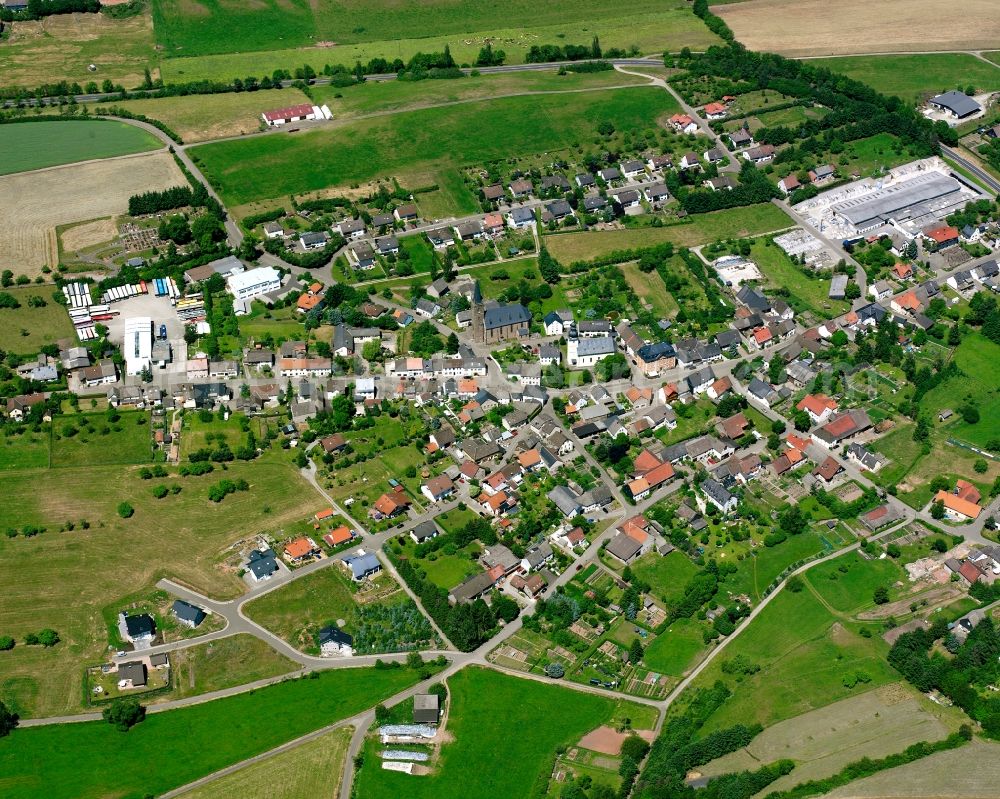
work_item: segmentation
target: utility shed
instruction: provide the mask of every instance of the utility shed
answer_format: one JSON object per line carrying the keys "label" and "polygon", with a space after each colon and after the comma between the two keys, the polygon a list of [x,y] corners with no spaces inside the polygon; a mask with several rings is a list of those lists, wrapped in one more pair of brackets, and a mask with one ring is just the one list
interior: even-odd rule
{"label": "utility shed", "polygon": [[439,697],[435,694],[416,694],[414,698],[413,721],[416,724],[437,724],[439,719],[440,705]]}

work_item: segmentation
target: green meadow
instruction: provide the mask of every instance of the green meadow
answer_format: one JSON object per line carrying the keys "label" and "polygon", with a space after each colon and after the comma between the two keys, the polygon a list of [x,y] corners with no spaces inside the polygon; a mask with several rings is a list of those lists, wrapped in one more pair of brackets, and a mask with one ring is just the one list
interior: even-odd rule
{"label": "green meadow", "polygon": [[479,164],[490,160],[561,150],[593,141],[598,123],[608,120],[620,129],[654,126],[658,117],[676,111],[676,103],[662,90],[640,87],[577,95],[571,104],[559,96],[516,97],[465,104],[459,114],[453,108],[435,108],[403,113],[300,134],[266,136],[203,145],[189,150],[226,201],[232,205],[367,181],[374,178],[429,171],[451,174],[460,166]]}
{"label": "green meadow", "polygon": [[939,53],[935,54],[873,56],[855,56],[836,58],[810,59],[808,64],[829,69],[865,83],[881,93],[898,96],[907,101],[919,102],[930,96],[957,88],[964,89],[971,84],[978,93],[1000,89],[1000,68],[970,54],[962,53]]}
{"label": "green meadow", "polygon": [[488,669],[469,667],[449,678],[450,706],[447,728],[453,740],[443,746],[433,774],[417,778],[379,768],[377,741],[368,744],[366,760],[355,781],[356,796],[370,799],[477,799],[542,796],[548,780],[556,747],[574,745],[585,734],[599,725],[610,722],[617,706],[614,700],[506,675]]}
{"label": "green meadow", "polygon": [[0,125],[0,148],[5,156],[0,161],[0,175],[33,170],[88,160],[106,158],[160,149],[163,145],[157,138],[142,130],[122,122],[102,120],[53,121]]}
{"label": "green meadow", "polygon": [[[418,680],[418,673],[412,670],[363,668],[329,671],[189,707],[153,714],[126,733],[103,721],[48,725],[18,730],[0,741],[0,794],[7,799],[34,799],[43,794],[50,799],[73,799],[157,795],[357,713],[407,688]],[[44,752],[44,768],[39,760]]]}

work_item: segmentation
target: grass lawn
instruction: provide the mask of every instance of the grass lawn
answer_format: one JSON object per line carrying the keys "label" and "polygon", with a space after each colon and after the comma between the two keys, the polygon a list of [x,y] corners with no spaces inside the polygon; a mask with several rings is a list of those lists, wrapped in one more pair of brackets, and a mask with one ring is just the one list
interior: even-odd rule
{"label": "grass lawn", "polygon": [[[733,696],[708,720],[704,732],[739,723],[749,724],[758,722],[766,726],[888,682],[898,680],[898,675],[885,661],[886,645],[877,637],[865,639],[843,624],[807,589],[798,594],[783,590],[774,600],[727,649],[725,656],[714,661],[696,681],[695,686],[709,686],[721,678],[733,691]],[[737,679],[722,672],[722,662],[741,654],[762,667],[756,674]],[[843,684],[844,678],[862,671],[872,679],[849,690]]]}
{"label": "grass lawn", "polygon": [[400,248],[408,254],[410,263],[415,274],[429,273],[435,260],[433,247],[424,235],[406,236],[400,240]]}
{"label": "grass lawn", "polygon": [[779,574],[791,564],[823,551],[823,545],[817,533],[810,530],[799,535],[790,537],[783,543],[773,547],[758,546],[752,553],[738,563],[738,570],[735,574],[727,576],[723,583],[724,589],[734,594],[747,594],[755,602],[759,601],[763,593]]}
{"label": "grass lawn", "polygon": [[882,486],[897,485],[922,456],[922,447],[920,443],[913,440],[913,423],[899,425],[883,437],[875,442],[872,448],[884,455],[892,461],[871,477]]}
{"label": "grass lawn", "polygon": [[[412,36],[433,34],[433,39],[423,45],[423,52],[440,51],[449,41],[456,61],[472,62],[488,34],[515,59],[523,55],[528,43],[569,42],[588,45],[594,33],[599,33],[604,47],[637,45],[656,53],[671,45],[700,47],[719,42],[697,18],[692,19],[681,1],[638,0],[626,21],[617,10],[595,0],[556,0],[539,7],[528,0],[515,0],[503,8],[475,2],[439,0],[400,5],[382,0],[376,2],[306,3],[283,4],[267,0],[250,9],[213,0],[190,4],[177,0],[156,0],[152,6],[157,42],[168,56],[204,55],[308,47],[318,42],[336,42],[337,46],[318,48],[314,55],[303,54],[296,60],[285,61],[286,65],[301,64],[303,58],[316,59],[318,64],[366,62],[372,55],[407,58],[412,54]],[[622,29],[629,20],[634,27],[626,34]],[[648,24],[660,30],[643,33]],[[509,28],[515,20],[519,27]]]}
{"label": "grass lawn", "polygon": [[25,432],[17,434],[9,431],[0,432],[0,471],[45,468],[49,466],[50,432],[48,425],[42,425],[37,433],[29,428]]}
{"label": "grass lawn", "polygon": [[678,619],[664,633],[660,635],[646,648],[643,663],[651,670],[674,677],[681,677],[705,647],[703,636],[704,626],[692,619]]}
{"label": "grass lawn", "polygon": [[[2,479],[5,502],[0,507],[0,529],[44,526],[47,530],[34,538],[0,538],[0,582],[6,587],[0,609],[0,631],[19,640],[28,632],[49,626],[58,631],[63,642],[50,649],[22,646],[4,654],[0,683],[0,698],[26,717],[76,712],[81,709],[80,673],[84,665],[102,662],[106,655],[107,630],[101,609],[166,575],[213,597],[228,598],[239,595],[244,587],[235,574],[218,568],[225,549],[240,539],[277,529],[301,518],[303,506],[315,507],[317,495],[281,452],[268,452],[252,463],[228,463],[227,479],[247,479],[251,490],[230,495],[220,504],[207,500],[208,488],[220,479],[219,471],[199,477],[170,476],[161,482],[182,485],[181,492],[157,501],[150,492],[155,481],[140,480],[136,469],[117,466],[6,471]],[[120,518],[115,509],[122,500],[131,503],[136,513],[129,519]],[[74,531],[58,532],[68,520],[75,523]]]}
{"label": "grass lawn", "polygon": [[[496,299],[508,289],[523,280],[533,287],[542,284],[535,257],[470,269],[465,274],[479,281],[481,290],[485,299]],[[567,280],[551,286],[552,296],[542,300],[529,303],[529,308],[538,319],[550,311],[569,308],[573,306],[567,295]]]}
{"label": "grass lawn", "polygon": [[[52,299],[53,285],[40,286],[12,287],[2,290],[16,298],[21,307],[14,309],[0,309],[0,349],[15,354],[36,354],[43,345],[56,343],[59,339],[72,338],[75,334],[65,307]],[[28,307],[28,297],[39,296],[47,303],[43,308]],[[4,124],[3,129],[19,126]]]}
{"label": "grass lawn", "polygon": [[592,73],[568,73],[562,76],[553,70],[547,71],[481,75],[460,80],[396,81],[370,81],[349,87],[317,86],[310,91],[315,101],[328,105],[337,120],[353,119],[360,116],[412,110],[426,106],[496,98],[501,96],[527,92],[545,92],[603,88],[649,82],[644,78],[615,71]]}
{"label": "grass lawn", "polygon": [[[51,444],[51,466],[56,467],[76,467],[101,465],[146,463],[152,460],[151,451],[150,414],[144,411],[121,411],[119,421],[109,422],[105,414],[80,414],[55,417]],[[79,431],[70,436],[68,432],[74,428]]]}
{"label": "grass lawn", "polygon": [[291,750],[227,775],[204,786],[182,794],[182,799],[299,799],[303,797],[334,797],[342,775],[348,748],[353,731],[353,727],[342,727],[334,730]]}
{"label": "grass lawn", "polygon": [[947,426],[948,435],[982,447],[992,440],[1000,439],[1000,413],[995,412],[1000,395],[1000,374],[995,367],[1000,360],[1000,346],[978,333],[966,335],[954,353],[954,360],[962,373],[961,377],[949,381],[928,394],[923,402],[934,411],[944,407],[955,407],[967,400],[976,405],[982,414],[979,423],[970,425],[960,418]]}
{"label": "grass lawn", "polygon": [[793,106],[791,107],[767,113],[766,109],[758,112],[755,116],[763,127],[774,127],[779,126],[796,127],[806,121],[809,117],[807,109],[801,106]]}
{"label": "grass lawn", "polygon": [[[487,669],[468,667],[449,679],[450,707],[447,729],[454,741],[442,746],[440,757],[433,774],[416,779],[411,776],[381,769],[376,752],[380,747],[376,740],[369,745],[365,764],[357,777],[356,794],[367,799],[396,799],[402,795],[412,799],[492,799],[496,797],[527,797],[548,782],[553,757],[558,746],[575,744],[584,734],[611,719],[617,705],[613,700],[502,674]],[[507,708],[503,715],[492,712],[497,706]]]}
{"label": "grass lawn", "polygon": [[456,551],[451,543],[432,553],[428,557],[417,559],[414,553],[416,546],[408,535],[403,539],[402,552],[397,554],[411,560],[415,566],[424,572],[429,580],[440,587],[449,590],[461,583],[465,578],[482,571],[473,558],[480,552],[480,546],[474,542]]}
{"label": "grass lawn", "polygon": [[850,142],[845,145],[843,154],[831,157],[840,167],[842,171],[850,172],[856,170],[863,176],[868,176],[913,160],[915,156],[899,139],[889,133],[881,133],[871,137]]}
{"label": "grass lawn", "polygon": [[447,533],[455,532],[463,528],[470,522],[478,518],[478,514],[467,508],[464,509],[456,508],[436,517],[435,521],[442,530]]}
{"label": "grass lawn", "polygon": [[289,340],[303,340],[308,334],[303,327],[302,318],[294,307],[278,309],[267,309],[262,303],[253,303],[251,314],[241,318],[239,323],[241,335],[247,340],[252,339],[259,340],[269,333],[279,342]]}
{"label": "grass lawn", "polygon": [[298,669],[299,665],[276,651],[259,639],[248,634],[240,634],[178,650],[170,655],[174,691],[165,698],[173,699],[205,693],[288,673]]}
{"label": "grass lawn", "polygon": [[311,102],[297,87],[278,90],[204,95],[190,95],[151,99],[132,100],[112,105],[154,118],[164,123],[178,134],[187,143],[257,132],[263,123],[261,117],[263,111]]}
{"label": "grass lawn", "polygon": [[698,572],[698,568],[686,555],[679,551],[675,551],[665,556],[654,553],[649,553],[643,556],[631,566],[633,573],[651,586],[651,592],[669,605],[675,604],[682,598],[684,589],[692,577]]}
{"label": "grass lawn", "polygon": [[[849,554],[820,565],[807,573],[806,578],[828,605],[838,612],[854,614],[874,605],[872,595],[875,589],[881,586],[889,587],[898,580],[905,578],[904,570],[892,559],[864,560],[856,553]],[[841,571],[841,567],[846,567],[846,571]]]}
{"label": "grass lawn", "polygon": [[105,158],[161,149],[162,143],[149,133],[122,122],[103,120],[95,121],[72,120],[68,121],[44,121],[0,126],[0,147],[6,154],[0,167],[0,174],[8,174],[94,159]]}
{"label": "grass lawn", "polygon": [[[45,726],[18,730],[0,744],[0,793],[9,799],[35,797],[43,793],[51,799],[160,794],[226,766],[258,754],[311,731],[357,713],[417,682],[418,674],[413,670],[367,668],[314,673],[310,678],[289,681],[258,690],[181,709],[154,714],[125,734],[103,721]],[[135,769],[136,760],[157,763],[157,768]],[[46,752],[46,769],[39,771],[37,754]],[[83,763],[101,766],[80,768]]]}
{"label": "grass lawn", "polygon": [[[498,158],[561,150],[593,137],[598,123],[607,119],[620,128],[653,126],[658,118],[676,110],[676,103],[662,91],[640,87],[576,95],[571,103],[558,96],[517,97],[467,104],[459,114],[452,108],[425,109],[289,136],[268,136],[203,145],[191,150],[227,203],[239,204],[369,180],[426,168],[431,163],[439,169],[453,169]],[[502,138],[491,134],[499,129],[507,132]]]}
{"label": "grass lawn", "polygon": [[640,271],[637,264],[631,263],[619,266],[629,285],[642,302],[646,303],[653,313],[661,317],[672,317],[679,309],[678,303],[672,295],[668,293],[658,272],[644,273]]}
{"label": "grass lawn", "polygon": [[407,603],[406,597],[388,574],[384,573],[363,591],[347,577],[344,569],[335,564],[310,574],[246,604],[246,614],[255,621],[278,635],[296,648],[316,654],[320,653],[313,637],[322,626],[344,620],[343,630],[355,636],[362,621],[358,611],[361,604],[368,606],[376,604],[387,606]]}
{"label": "grass lawn", "polygon": [[618,250],[650,246],[669,241],[681,246],[694,246],[722,239],[757,235],[790,227],[792,223],[780,208],[772,204],[761,204],[746,207],[690,216],[686,222],[662,227],[645,227],[623,230],[573,233],[550,237],[545,241],[550,253],[564,264],[591,260]]}
{"label": "grass lawn", "polygon": [[878,56],[857,56],[840,58],[810,59],[808,64],[829,69],[865,83],[883,94],[896,95],[907,101],[920,102],[931,96],[953,89],[973,85],[978,93],[1000,89],[1000,67],[993,67],[973,55],[962,53],[941,53],[935,54]]}
{"label": "grass lawn", "polygon": [[828,299],[829,281],[825,279],[815,279],[808,276],[798,268],[778,246],[758,241],[752,246],[750,258],[760,269],[771,286],[787,288],[791,293],[789,304],[798,312],[809,310],[819,317],[824,319],[844,313],[851,307],[848,302]]}

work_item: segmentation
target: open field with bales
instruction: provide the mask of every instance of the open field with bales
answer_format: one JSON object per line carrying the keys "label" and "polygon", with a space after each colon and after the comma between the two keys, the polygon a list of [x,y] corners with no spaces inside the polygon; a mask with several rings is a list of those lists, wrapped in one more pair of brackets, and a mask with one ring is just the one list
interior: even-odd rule
{"label": "open field with bales", "polygon": [[[611,720],[617,707],[614,700],[505,675],[487,669],[468,667],[449,678],[450,706],[447,728],[451,742],[442,745],[433,773],[420,778],[380,769],[377,752],[380,747],[376,740],[366,746],[365,764],[356,778],[357,795],[371,799],[389,799],[405,795],[414,799],[490,799],[501,796],[529,796],[548,781],[553,757],[558,746],[576,744],[584,734]],[[490,711],[497,707],[507,708],[501,715]]]}
{"label": "open field with bales", "polygon": [[29,171],[94,159],[108,158],[160,149],[163,145],[156,137],[135,126],[112,120],[53,120],[0,125],[0,148],[6,153],[0,167],[0,175]]}
{"label": "open field with bales", "polygon": [[607,120],[621,128],[654,126],[659,118],[676,110],[676,104],[662,90],[638,87],[581,94],[570,103],[560,96],[518,97],[467,104],[459,115],[448,107],[410,112],[291,136],[267,136],[202,145],[190,150],[227,203],[237,205],[270,198],[352,184],[433,167],[438,172],[452,172],[459,167],[498,158],[561,150],[593,141],[598,123]]}
{"label": "open field with bales", "polygon": [[55,267],[58,253],[55,226],[125,213],[132,194],[186,184],[185,178],[170,155],[164,151],[56,167],[38,172],[0,176],[0,261],[19,274],[37,275],[43,266]]}
{"label": "open field with bales", "polygon": [[[9,799],[33,799],[43,793],[51,799],[94,799],[98,797],[158,795],[224,767],[269,750],[285,742],[355,714],[409,687],[419,679],[416,671],[403,668],[382,669],[364,668],[313,673],[311,677],[282,682],[262,689],[180,709],[150,715],[126,734],[104,721],[51,725],[17,730],[0,746],[0,794]],[[39,770],[37,754],[45,752],[46,768]],[[156,763],[156,768],[134,768],[136,762]],[[81,763],[101,765],[82,768]]]}
{"label": "open field with bales", "polygon": [[182,799],[299,799],[304,796],[318,799],[329,799],[335,796],[345,765],[347,750],[353,731],[353,727],[341,727],[288,751],[249,766],[182,795]]}
{"label": "open field with bales", "polygon": [[[996,49],[1000,44],[1000,19],[996,16],[994,0],[964,0],[960,14],[950,15],[946,24],[942,24],[941,5],[933,0],[884,0],[874,3],[864,0],[845,0],[839,3],[830,3],[825,0],[754,0],[714,6],[714,10],[733,30],[737,39],[750,49],[777,52],[787,56],[800,57],[864,53],[951,50]],[[776,25],[775,20],[795,18],[795,26]],[[892,35],[887,35],[886,24],[891,20]]]}
{"label": "open field with bales", "polygon": [[[588,44],[596,32],[606,47],[640,44],[635,35],[644,28],[631,15],[647,16],[662,29],[655,39],[644,42],[660,51],[672,41],[695,47],[718,41],[680,0],[639,0],[630,7],[630,22],[636,27],[627,41],[609,41],[607,31],[622,24],[620,10],[596,0],[554,0],[541,6],[528,0],[514,0],[502,6],[464,0],[424,0],[418,3],[366,2],[359,0],[279,3],[275,0],[263,0],[252,7],[209,0],[154,0],[153,15],[157,42],[168,57],[269,50],[276,47],[294,48],[322,44],[321,50],[329,63],[352,63],[362,54],[345,46],[369,42],[374,56],[407,58],[397,41],[406,41],[419,34],[449,37],[457,62],[472,61],[487,38],[513,55],[532,44],[559,43],[559,33],[570,43]],[[423,52],[444,48],[434,42],[423,45]],[[531,22],[510,30],[513,20]]]}
{"label": "open field with bales", "polygon": [[[300,518],[304,510],[317,502],[313,490],[278,453],[267,453],[255,462],[228,464],[227,479],[247,479],[251,490],[233,494],[219,504],[207,500],[208,488],[219,480],[218,472],[198,477],[179,477],[175,472],[161,481],[140,480],[137,467],[107,466],[6,471],[3,477],[5,501],[0,510],[0,529],[45,528],[33,537],[0,538],[0,578],[6,589],[0,610],[0,631],[21,641],[26,633],[50,626],[60,634],[61,642],[51,649],[19,645],[5,654],[0,684],[0,698],[26,717],[75,712],[81,710],[80,676],[85,665],[102,662],[109,637],[101,609],[166,575],[213,597],[228,598],[240,595],[244,587],[235,573],[219,567],[226,547],[259,532],[273,531]],[[151,490],[157,482],[180,485],[181,492],[155,499]],[[123,500],[135,508],[133,517],[123,520],[115,509]]]}
{"label": "open field with bales", "polygon": [[994,66],[973,55],[964,53],[941,53],[935,54],[843,57],[809,60],[808,64],[824,67],[865,83],[881,93],[898,96],[908,101],[920,102],[931,96],[953,89],[973,86],[977,94],[1000,89],[1000,66]]}
{"label": "open field with bales", "polygon": [[610,231],[568,233],[545,237],[545,242],[550,253],[564,264],[597,258],[615,251],[652,246],[668,241],[680,246],[691,247],[721,239],[750,236],[792,227],[792,221],[774,204],[762,204],[690,216],[684,223],[659,227],[644,227]]}
{"label": "open field with bales", "polygon": [[[92,80],[99,85],[106,79],[131,89],[141,84],[145,68],[150,68],[153,78],[158,77],[156,66],[158,56],[154,45],[152,17],[148,11],[125,19],[113,19],[102,13],[87,14],[79,13],[49,16],[37,21],[19,21],[10,25],[10,32],[0,48],[0,73],[5,87],[33,87],[62,80],[77,82],[83,87]],[[87,68],[91,63],[98,68],[92,72]]]}

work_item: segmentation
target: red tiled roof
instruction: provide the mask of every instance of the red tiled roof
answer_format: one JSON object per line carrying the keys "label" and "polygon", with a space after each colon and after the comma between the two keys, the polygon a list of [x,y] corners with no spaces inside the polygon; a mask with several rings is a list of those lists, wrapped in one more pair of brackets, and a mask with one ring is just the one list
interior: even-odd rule
{"label": "red tiled roof", "polygon": [[293,106],[277,109],[270,111],[264,112],[263,115],[268,121],[273,121],[290,119],[296,117],[305,117],[313,113],[311,104],[298,104]]}
{"label": "red tiled roof", "polygon": [[944,242],[953,240],[959,238],[959,233],[958,229],[952,226],[943,226],[926,232],[924,235],[939,244]]}
{"label": "red tiled roof", "polygon": [[951,493],[940,489],[935,496],[933,501],[941,501],[947,509],[965,516],[970,519],[976,519],[980,513],[981,509],[978,504]]}
{"label": "red tiled roof", "polygon": [[308,554],[313,550],[313,546],[308,539],[304,537],[300,537],[289,542],[284,549],[289,556],[295,559],[300,558]]}
{"label": "red tiled roof", "polygon": [[808,411],[817,416],[821,415],[827,410],[836,410],[838,406],[834,400],[822,394],[808,394],[796,406],[798,410],[803,410]]}
{"label": "red tiled roof", "polygon": [[336,546],[350,540],[352,537],[349,527],[342,525],[332,530],[322,538],[331,546]]}
{"label": "red tiled roof", "polygon": [[658,466],[662,463],[661,459],[652,453],[648,449],[644,449],[635,459],[634,464],[634,472],[637,474],[643,474],[650,471]]}

